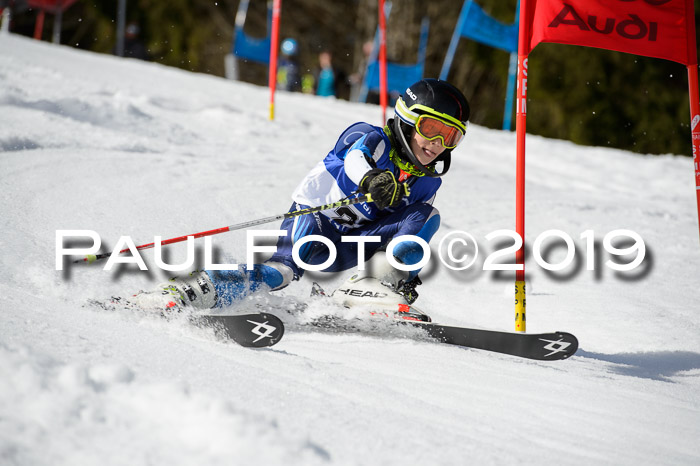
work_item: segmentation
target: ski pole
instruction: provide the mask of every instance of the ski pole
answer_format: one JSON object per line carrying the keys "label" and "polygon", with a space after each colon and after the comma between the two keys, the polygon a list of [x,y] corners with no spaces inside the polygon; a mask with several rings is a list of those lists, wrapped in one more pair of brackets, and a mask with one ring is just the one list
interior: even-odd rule
{"label": "ski pole", "polygon": [[[251,227],[264,224],[271,223],[275,221],[285,219],[336,208],[366,202],[374,202],[370,194],[366,194],[355,198],[349,199],[345,199],[332,203],[319,206],[306,208],[277,215],[262,218],[211,230],[164,240],[160,242],[160,246],[186,241],[188,237],[199,238]],[[102,253],[104,254],[88,255],[81,259],[74,260],[73,263],[87,262],[91,263],[111,256],[111,253]],[[135,250],[141,250],[153,248],[156,244],[154,242],[136,246]],[[127,248],[119,251],[119,255],[131,249]]]}

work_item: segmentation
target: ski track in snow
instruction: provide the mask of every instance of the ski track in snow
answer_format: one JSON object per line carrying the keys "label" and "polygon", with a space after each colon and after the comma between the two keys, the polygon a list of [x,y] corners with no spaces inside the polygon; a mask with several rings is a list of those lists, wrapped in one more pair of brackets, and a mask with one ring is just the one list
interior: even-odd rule
{"label": "ski track in snow", "polygon": [[[595,271],[587,271],[583,261],[557,274],[547,273],[528,258],[528,331],[564,330],[576,334],[582,346],[572,359],[553,363],[531,361],[392,335],[317,332],[297,326],[287,314],[280,315],[290,324],[284,339],[272,349],[250,350],[216,338],[211,332],[151,316],[103,311],[84,305],[88,301],[150,288],[169,275],[156,271],[151,251],[143,254],[150,273],[127,267],[107,273],[98,265],[55,271],[55,230],[91,229],[100,233],[106,252],[125,234],[141,245],[156,236],[173,237],[286,211],[295,184],[325,155],[341,131],[356,120],[378,123],[378,107],[279,92],[274,123],[267,121],[267,89],[132,60],[88,53],[10,35],[0,37],[0,188],[2,192],[0,363],[0,463],[5,464],[358,464],[696,464],[700,463],[700,334],[696,298],[700,257],[691,159],[669,155],[654,157],[527,136],[527,244],[546,229],[560,229],[575,239],[578,259],[586,258],[581,232],[592,228],[600,249],[606,232],[623,228],[634,230],[645,240],[648,256],[638,273],[618,274],[606,267],[607,254],[599,254]],[[442,214],[442,227],[433,242],[433,253],[444,234],[460,229],[474,234],[483,251],[474,269],[454,273],[434,261],[424,270],[420,306],[440,323],[513,330],[513,280],[478,268],[494,246],[483,238],[493,230],[514,228],[515,135],[472,125],[435,202]],[[345,277],[314,273],[276,295],[262,295],[238,306],[242,309],[306,298],[314,279],[330,290]],[[235,232],[213,239],[223,261],[236,262],[245,258],[245,233]],[[174,246],[168,251],[171,264],[185,260],[185,247]],[[550,261],[562,260],[563,250],[553,247]]]}

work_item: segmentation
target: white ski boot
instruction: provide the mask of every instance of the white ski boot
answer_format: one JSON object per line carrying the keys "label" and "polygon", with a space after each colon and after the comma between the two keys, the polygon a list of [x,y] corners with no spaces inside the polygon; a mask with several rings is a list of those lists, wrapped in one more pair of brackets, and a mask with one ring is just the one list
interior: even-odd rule
{"label": "white ski boot", "polygon": [[207,273],[202,271],[196,271],[184,278],[173,277],[167,282],[159,284],[154,291],[140,291],[126,300],[141,309],[165,312],[180,312],[183,307],[191,307],[199,309],[209,309],[215,306],[217,301],[216,291]]}
{"label": "white ski boot", "polygon": [[341,305],[349,308],[358,307],[367,308],[372,316],[384,315],[398,319],[431,322],[430,316],[411,305],[417,296],[415,292],[415,285],[420,284],[420,280],[407,282],[414,284],[410,287],[410,301],[402,292],[406,286],[409,273],[396,269],[390,265],[386,259],[385,251],[378,252],[366,263],[363,271],[359,271],[347,279],[331,296],[334,301]]}

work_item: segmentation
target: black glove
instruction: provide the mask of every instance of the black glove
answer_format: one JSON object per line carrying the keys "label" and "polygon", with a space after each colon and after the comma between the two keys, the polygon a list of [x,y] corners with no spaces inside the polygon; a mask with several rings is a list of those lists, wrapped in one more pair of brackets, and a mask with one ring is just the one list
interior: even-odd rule
{"label": "black glove", "polygon": [[391,171],[376,168],[367,172],[361,181],[359,187],[361,192],[370,194],[375,205],[381,210],[390,207],[395,207],[401,202],[403,198],[409,194],[407,186],[403,183],[399,183],[394,175]]}

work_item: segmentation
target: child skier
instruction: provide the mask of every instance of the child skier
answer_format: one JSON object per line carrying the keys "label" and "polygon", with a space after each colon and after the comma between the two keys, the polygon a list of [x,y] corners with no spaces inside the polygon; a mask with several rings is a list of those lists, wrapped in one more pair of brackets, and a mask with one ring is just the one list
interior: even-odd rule
{"label": "child skier", "polygon": [[[321,235],[336,245],[337,257],[325,272],[343,271],[357,266],[358,247],[364,247],[365,256],[380,270],[377,277],[411,303],[417,298],[415,287],[419,284],[418,271],[406,272],[389,267],[383,253],[374,255],[395,237],[414,234],[428,243],[439,227],[440,217],[432,203],[441,184],[441,178],[449,170],[451,153],[464,137],[470,112],[468,101],[458,89],[447,82],[434,79],[424,79],[408,87],[395,105],[395,115],[383,128],[360,122],[346,129],[326,157],[313,168],[294,191],[292,210],[327,204],[369,193],[374,202],[350,205],[331,210],[285,219],[279,228],[287,233],[277,242],[277,250],[270,259],[249,269],[243,266],[236,270],[192,272],[189,277],[172,279],[153,293],[141,292],[128,300],[144,307],[171,308],[185,306],[208,308],[228,305],[263,286],[273,290],[278,290],[301,278],[305,270],[293,261],[292,250],[295,242],[306,235]],[[424,251],[415,241],[403,241],[393,249],[395,260],[407,266],[421,262]],[[329,248],[318,242],[307,242],[299,249],[299,257],[308,265],[324,264],[329,256]],[[343,236],[379,236],[381,242],[340,242]]]}

